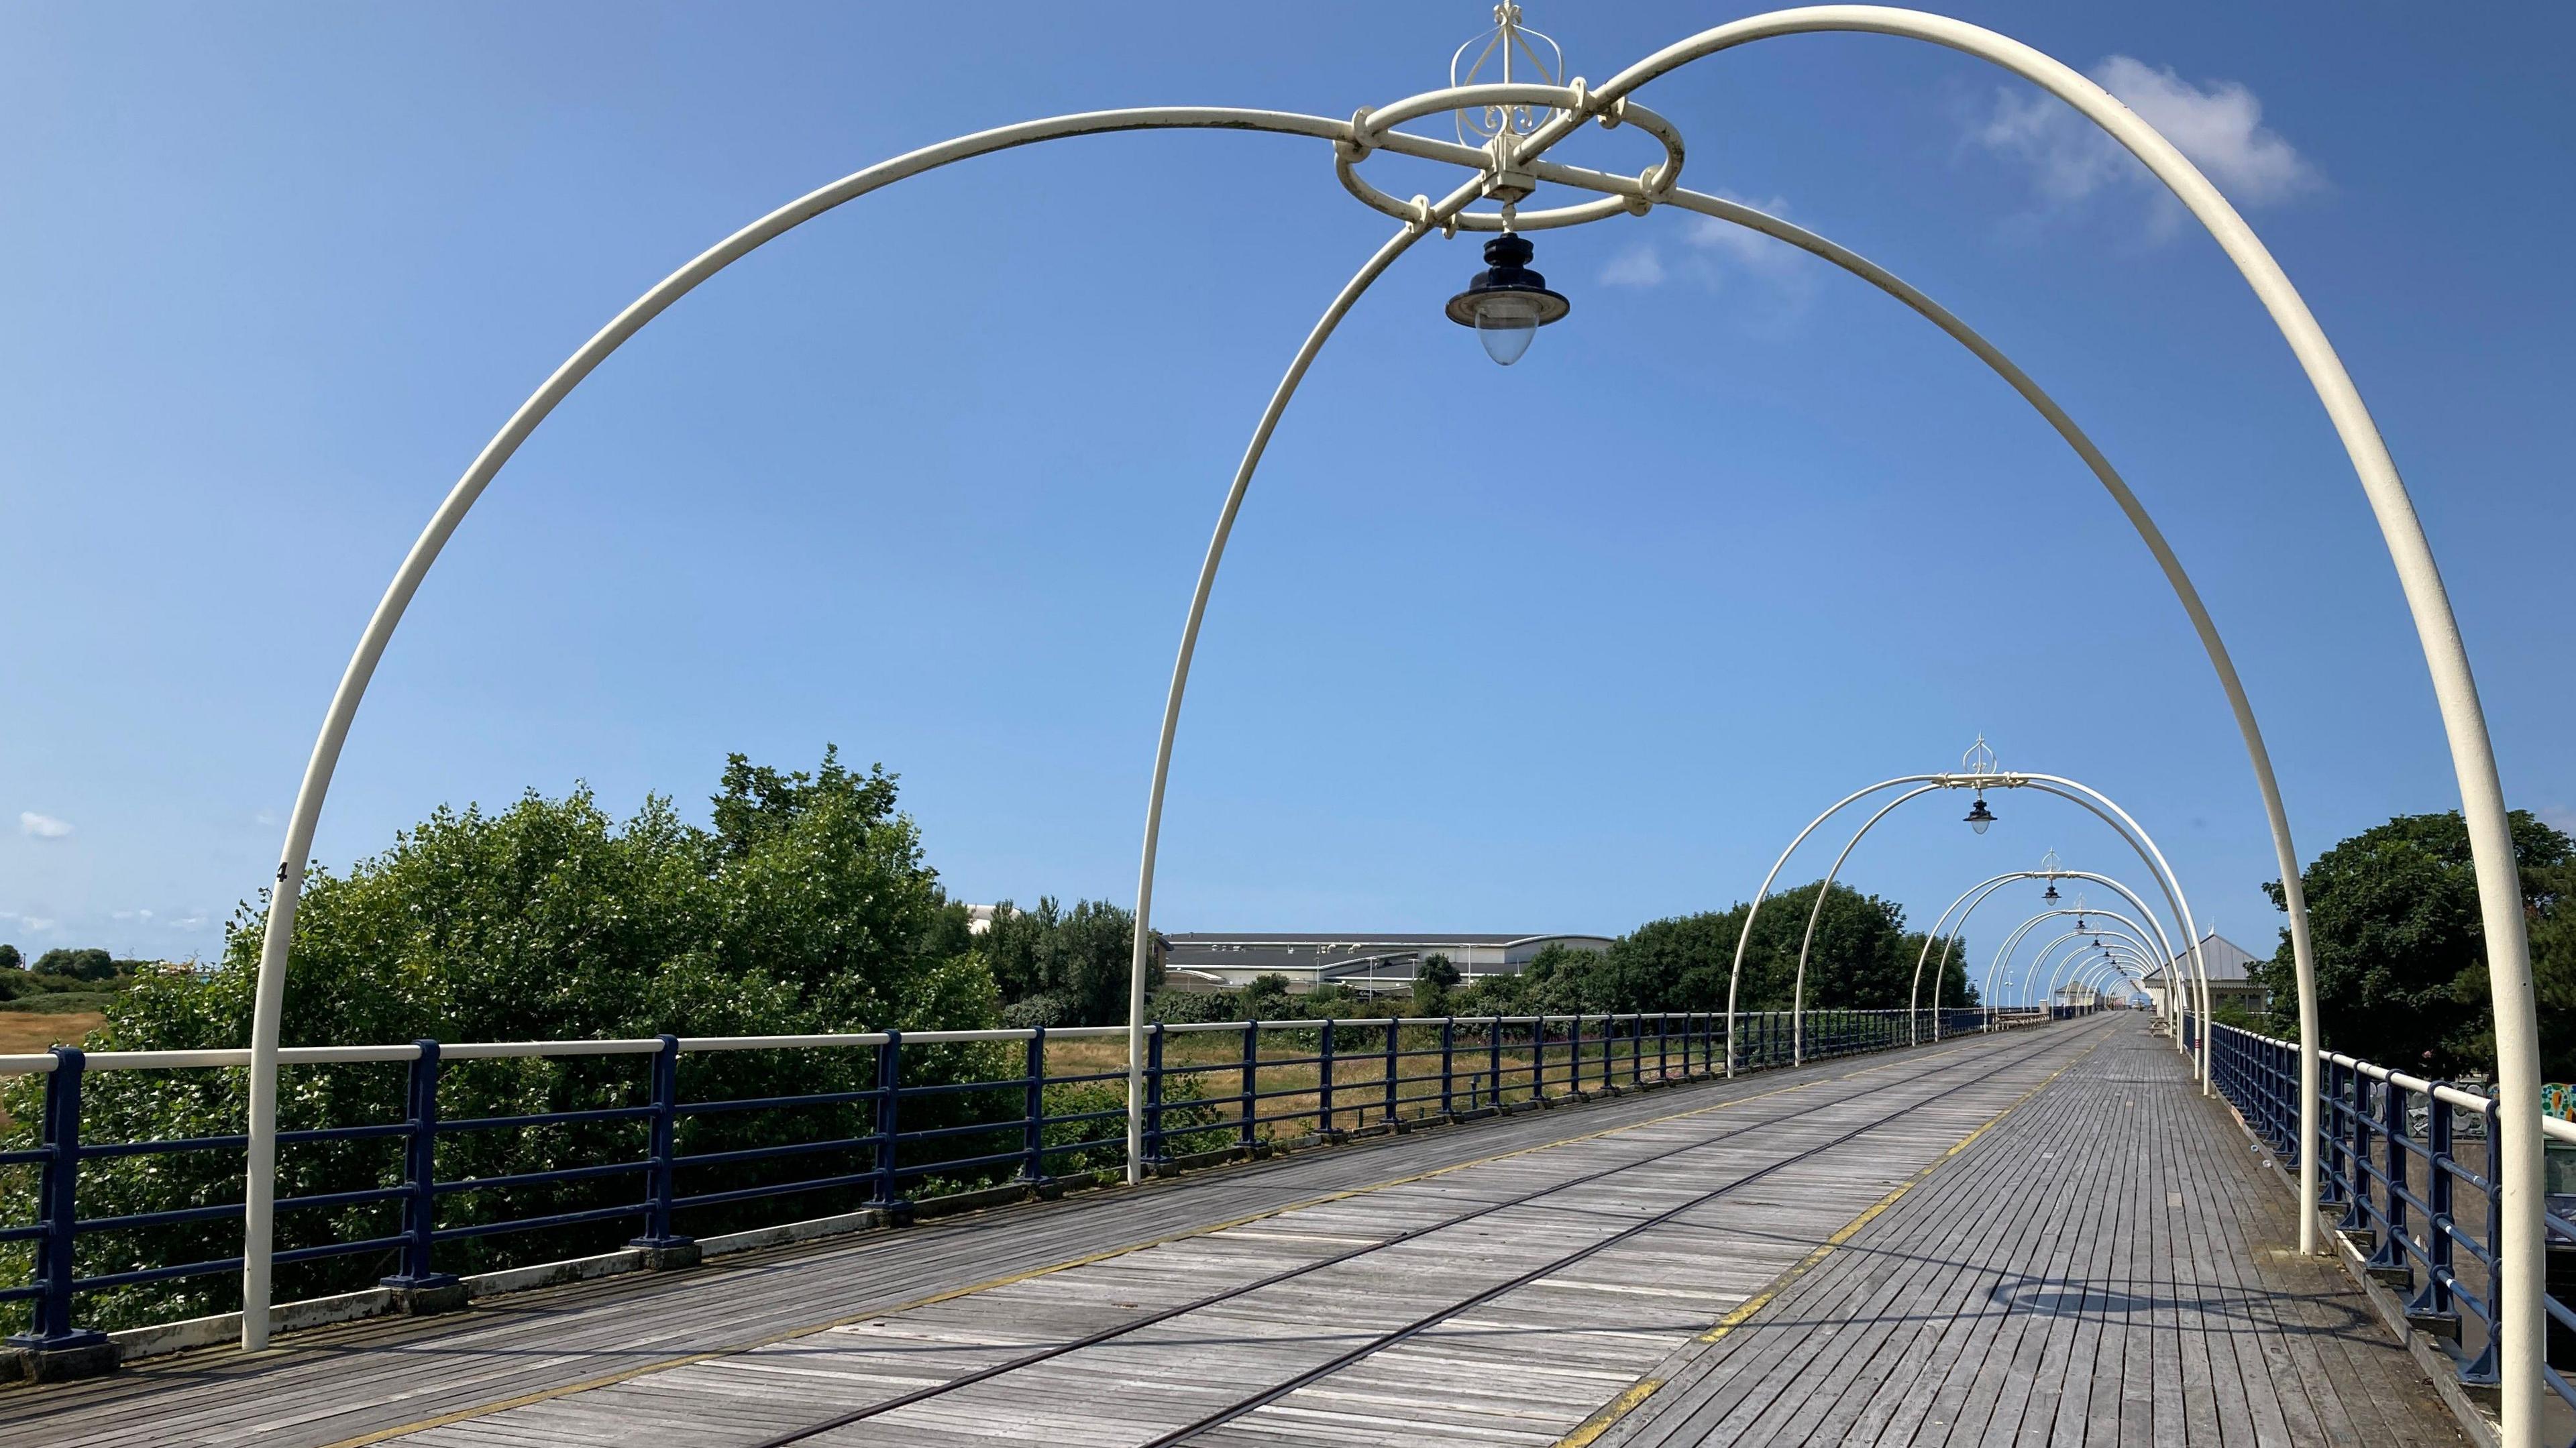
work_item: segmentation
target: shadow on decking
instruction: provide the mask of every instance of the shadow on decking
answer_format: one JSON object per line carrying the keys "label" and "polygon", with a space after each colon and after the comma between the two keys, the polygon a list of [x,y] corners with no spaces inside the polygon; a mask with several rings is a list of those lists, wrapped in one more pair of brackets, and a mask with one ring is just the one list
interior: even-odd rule
{"label": "shadow on decking", "polygon": [[2143,1315],[2176,1314],[2164,1324],[2199,1333],[2215,1331],[2222,1323],[2285,1333],[2366,1336],[2376,1341],[2382,1335],[2378,1319],[2344,1293],[2293,1293],[2256,1285],[2207,1294],[2165,1296],[2140,1294],[2126,1287],[2092,1283],[2084,1280],[2013,1275],[1987,1289],[1986,1299],[2006,1313],[2104,1321],[2133,1320]]}

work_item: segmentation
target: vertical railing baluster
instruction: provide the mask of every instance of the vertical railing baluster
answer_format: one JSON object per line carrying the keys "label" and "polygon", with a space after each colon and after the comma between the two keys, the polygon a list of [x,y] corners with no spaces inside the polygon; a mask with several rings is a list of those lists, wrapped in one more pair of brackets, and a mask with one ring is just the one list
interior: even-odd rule
{"label": "vertical railing baluster", "polygon": [[1503,1034],[1504,1029],[1503,1018],[1497,1013],[1491,1017],[1488,1034],[1489,1078],[1493,1086],[1493,1104],[1498,1108],[1503,1105],[1502,1088]]}
{"label": "vertical railing baluster", "polygon": [[[2459,1372],[2459,1381],[2467,1386],[2495,1386],[2500,1384],[2500,1341],[2504,1307],[2501,1274],[2491,1268],[2486,1274],[2486,1342],[2481,1352]],[[2479,1110],[2484,1150],[2487,1207],[2484,1246],[2493,1263],[2502,1243],[2502,1216],[2496,1103],[2491,1100]]]}
{"label": "vertical railing baluster", "polygon": [[1159,1165],[1169,1160],[1164,1127],[1164,1083],[1165,1023],[1153,1022],[1147,1028],[1146,1106],[1143,1137],[1146,1161]]}
{"label": "vertical railing baluster", "polygon": [[1658,1016],[1658,1081],[1668,1079],[1670,1074],[1670,1021],[1669,1012],[1660,1012]]}
{"label": "vertical railing baluster", "polygon": [[2345,1072],[2349,1095],[2341,1107],[2349,1130],[2349,1144],[2343,1159],[2349,1172],[2346,1215],[2337,1229],[2354,1232],[2369,1230],[2370,1186],[2367,1175],[2368,1077],[2357,1065]]}
{"label": "vertical railing baluster", "polygon": [[675,1179],[678,1037],[665,1033],[658,1037],[660,1046],[651,1063],[652,1114],[650,1124],[645,1233],[627,1244],[645,1250],[650,1267],[693,1265],[697,1259],[694,1240],[673,1234],[672,1222]]}
{"label": "vertical railing baluster", "polygon": [[2342,1065],[2328,1058],[2321,1061],[2317,1130],[2321,1139],[2310,1144],[2317,1153],[2321,1168],[2320,1197],[2321,1205],[2343,1202],[2342,1137],[2339,1122]]}
{"label": "vertical railing baluster", "polygon": [[1399,1062],[1398,1057],[1399,1017],[1392,1015],[1387,1019],[1384,1054],[1382,1110],[1383,1119],[1390,1127],[1397,1120],[1399,1109]]}
{"label": "vertical railing baluster", "polygon": [[1319,1101],[1320,1133],[1329,1140],[1333,1133],[1334,1108],[1333,1087],[1335,1048],[1335,1021],[1328,1017],[1322,1022],[1319,1043]]}
{"label": "vertical railing baluster", "polygon": [[1256,1145],[1258,1132],[1258,1075],[1260,1022],[1248,1021],[1243,1030],[1239,1089],[1240,1105],[1239,1128],[1239,1145],[1248,1150]]}
{"label": "vertical railing baluster", "polygon": [[2425,1284],[2405,1309],[2410,1324],[2422,1330],[2442,1333],[2457,1341],[2461,1323],[2447,1278],[2453,1268],[2454,1184],[2451,1167],[2452,1107],[2439,1096],[2442,1083],[2437,1082],[2426,1094],[2428,1108],[2425,1248],[2428,1261]]}
{"label": "vertical railing baluster", "polygon": [[406,1130],[404,1145],[403,1245],[397,1274],[379,1280],[381,1285],[405,1294],[406,1307],[421,1306],[420,1294],[452,1286],[456,1278],[436,1272],[433,1264],[435,1223],[435,1148],[438,1125],[438,1085],[441,1074],[440,1044],[432,1039],[416,1040],[417,1055],[409,1066],[406,1084]]}
{"label": "vertical railing baluster", "polygon": [[2412,1272],[2406,1235],[2407,1216],[2404,1195],[2407,1184],[2407,1124],[2404,1093],[2392,1078],[2383,1084],[2383,1105],[2380,1128],[2385,1162],[2383,1238],[2365,1267],[2394,1277]]}
{"label": "vertical railing baluster", "polygon": [[1046,1120],[1044,1092],[1045,1078],[1046,1027],[1034,1026],[1024,1045],[1024,1111],[1022,1161],[1017,1180],[1023,1184],[1034,1187],[1046,1186],[1050,1180],[1046,1172],[1044,1131]]}
{"label": "vertical railing baluster", "polygon": [[77,1194],[85,1055],[78,1047],[58,1046],[51,1049],[56,1064],[46,1083],[41,1143],[48,1154],[39,1186],[39,1206],[44,1234],[38,1241],[38,1263],[44,1291],[34,1302],[32,1331],[14,1344],[44,1355],[74,1353],[105,1358],[95,1366],[103,1372],[115,1359],[104,1333],[73,1327],[74,1286],[76,1269]]}
{"label": "vertical railing baluster", "polygon": [[1444,1018],[1441,1028],[1440,1042],[1441,1056],[1440,1092],[1440,1114],[1444,1117],[1454,1116],[1454,1060],[1456,1019],[1452,1016]]}
{"label": "vertical railing baluster", "polygon": [[885,1213],[892,1224],[900,1224],[910,1219],[911,1204],[900,1195],[898,1162],[900,1127],[901,1032],[889,1029],[877,1048],[875,1081],[876,1129],[872,1146],[874,1195],[864,1206]]}

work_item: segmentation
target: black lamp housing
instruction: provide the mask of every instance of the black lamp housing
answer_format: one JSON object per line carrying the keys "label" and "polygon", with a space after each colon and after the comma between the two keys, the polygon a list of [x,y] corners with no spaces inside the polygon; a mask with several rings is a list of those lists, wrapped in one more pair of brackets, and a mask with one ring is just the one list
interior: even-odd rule
{"label": "black lamp housing", "polygon": [[1482,255],[1488,266],[1446,304],[1446,315],[1456,323],[1477,329],[1488,354],[1500,365],[1511,365],[1525,352],[1536,329],[1564,318],[1570,311],[1570,300],[1547,287],[1543,275],[1527,267],[1535,252],[1530,242],[1515,233],[1505,231],[1486,243]]}

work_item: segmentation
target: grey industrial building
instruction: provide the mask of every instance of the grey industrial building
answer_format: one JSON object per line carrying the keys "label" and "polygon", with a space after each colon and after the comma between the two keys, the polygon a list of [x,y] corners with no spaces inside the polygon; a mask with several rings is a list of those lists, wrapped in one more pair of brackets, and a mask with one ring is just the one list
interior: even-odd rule
{"label": "grey industrial building", "polygon": [[1588,934],[1448,933],[1399,934],[1182,932],[1167,935],[1164,963],[1169,981],[1238,988],[1263,975],[1280,975],[1301,991],[1327,982],[1361,990],[1409,989],[1422,962],[1434,954],[1442,956],[1467,979],[1518,973],[1549,944],[1597,953],[1609,949],[1611,938]]}

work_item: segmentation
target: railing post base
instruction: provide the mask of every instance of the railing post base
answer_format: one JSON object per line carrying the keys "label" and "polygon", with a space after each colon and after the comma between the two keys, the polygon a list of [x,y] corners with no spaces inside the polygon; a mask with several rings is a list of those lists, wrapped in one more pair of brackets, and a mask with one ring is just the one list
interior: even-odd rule
{"label": "railing post base", "polygon": [[468,1304],[469,1294],[464,1284],[451,1274],[438,1274],[422,1279],[385,1278],[379,1284],[389,1291],[391,1312],[403,1316],[431,1316],[463,1310]]}
{"label": "railing post base", "polygon": [[642,1266],[649,1271],[679,1270],[699,1265],[702,1260],[702,1249],[694,1239],[682,1237],[659,1243],[640,1238],[629,1242],[628,1246],[640,1252]]}
{"label": "railing post base", "polygon": [[43,1345],[25,1334],[7,1339],[12,1352],[0,1355],[0,1382],[16,1378],[41,1383],[65,1382],[106,1375],[117,1367],[122,1354],[101,1332],[82,1330]]}
{"label": "railing post base", "polygon": [[2456,1344],[2460,1340],[2462,1329],[2460,1316],[2455,1312],[2419,1312],[2410,1310],[2406,1315],[2406,1321],[2412,1330],[2431,1336],[2442,1337]]}

